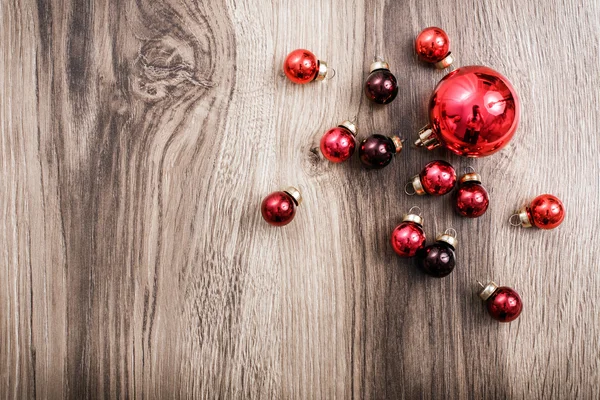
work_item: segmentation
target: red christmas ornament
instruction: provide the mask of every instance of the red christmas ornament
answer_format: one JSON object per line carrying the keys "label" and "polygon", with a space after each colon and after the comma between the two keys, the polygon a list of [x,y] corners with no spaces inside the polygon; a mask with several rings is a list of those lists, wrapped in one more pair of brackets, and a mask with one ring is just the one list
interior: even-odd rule
{"label": "red christmas ornament", "polygon": [[436,238],[436,243],[427,246],[417,252],[416,257],[416,262],[419,269],[423,272],[431,276],[441,278],[450,274],[453,270],[456,263],[455,250],[458,242],[456,238],[456,231],[451,228]]}
{"label": "red christmas ornament", "polygon": [[342,162],[350,158],[354,153],[356,145],[355,139],[356,131],[356,125],[350,121],[344,121],[338,126],[327,131],[323,136],[320,142],[320,148],[323,156],[331,162],[338,163]]}
{"label": "red christmas ornament", "polygon": [[419,132],[419,138],[414,144],[419,147],[423,146],[430,150],[441,145],[456,154],[469,157],[482,157],[490,155],[505,147],[513,136],[518,126],[520,118],[520,104],[516,93],[510,82],[498,72],[484,66],[469,66],[459,68],[444,77],[434,90],[429,103],[429,117],[430,123]]}
{"label": "red christmas ornament", "polygon": [[560,199],[550,194],[542,194],[534,199],[529,206],[523,207],[517,214],[513,214],[509,220],[512,226],[520,226],[527,228],[534,226],[538,228],[547,230],[556,228],[561,224],[564,219],[566,211],[564,206]]}
{"label": "red christmas ornament", "polygon": [[[448,163],[441,160],[436,160],[427,164],[419,174],[412,177],[405,187],[405,192],[410,195],[423,195],[427,194],[435,196],[440,196],[449,193],[454,187],[456,183],[456,173],[454,168]],[[413,191],[408,191],[412,188]]]}
{"label": "red christmas ornament", "polygon": [[301,202],[301,195],[297,188],[289,187],[284,190],[271,193],[262,201],[261,210],[263,218],[270,224],[274,226],[282,226],[286,225],[292,221],[295,215],[296,208]]}
{"label": "red christmas ornament", "polygon": [[328,69],[326,63],[317,59],[313,53],[304,49],[298,49],[293,51],[287,56],[283,65],[283,69],[286,76],[293,82],[299,84],[305,84],[314,80],[321,81],[327,76]]}
{"label": "red christmas ornament", "polygon": [[391,236],[391,243],[392,247],[397,254],[402,257],[411,257],[415,256],[417,252],[425,246],[426,239],[425,234],[422,228],[423,219],[419,215],[410,213],[412,210],[419,207],[412,207],[408,214],[403,216],[403,222],[394,229]]}
{"label": "red christmas ornament", "polygon": [[460,179],[458,189],[455,193],[454,198],[454,207],[457,213],[464,217],[473,218],[479,217],[485,213],[489,205],[489,197],[487,191],[481,184],[481,178],[479,174],[476,174],[473,169],[473,172],[465,173]]}
{"label": "red christmas ornament", "polygon": [[483,288],[479,294],[479,295],[485,302],[488,313],[496,320],[502,322],[510,322],[514,320],[520,315],[523,306],[522,301],[518,293],[514,290],[508,287],[499,287],[494,282],[490,282],[484,287],[480,284]]}
{"label": "red christmas ornament", "polygon": [[365,85],[365,95],[372,101],[379,104],[389,104],[396,98],[398,91],[398,86],[396,78],[390,71],[390,68],[388,63],[384,61],[377,61],[372,63],[370,69],[370,74],[367,79]]}
{"label": "red christmas ornament", "polygon": [[363,140],[359,147],[359,156],[362,164],[371,169],[381,169],[388,165],[392,160],[394,155],[398,153],[402,150],[402,140],[397,136],[388,137],[380,134],[374,134]]}
{"label": "red christmas ornament", "polygon": [[415,41],[415,50],[420,59],[426,62],[435,64],[436,67],[440,69],[444,69],[452,64],[454,60],[449,50],[450,44],[449,38],[445,31],[437,27],[428,27],[419,33]]}

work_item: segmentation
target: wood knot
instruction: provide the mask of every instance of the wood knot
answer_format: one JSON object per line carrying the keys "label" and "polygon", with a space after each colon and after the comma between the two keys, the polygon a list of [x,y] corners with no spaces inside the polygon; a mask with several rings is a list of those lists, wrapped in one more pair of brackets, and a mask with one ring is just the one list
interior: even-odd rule
{"label": "wood knot", "polygon": [[193,86],[211,87],[215,86],[210,82],[196,78],[196,70],[195,53],[193,47],[186,43],[169,36],[163,38],[146,41],[142,46],[133,67],[133,92],[145,102],[155,102],[167,97],[180,97]]}

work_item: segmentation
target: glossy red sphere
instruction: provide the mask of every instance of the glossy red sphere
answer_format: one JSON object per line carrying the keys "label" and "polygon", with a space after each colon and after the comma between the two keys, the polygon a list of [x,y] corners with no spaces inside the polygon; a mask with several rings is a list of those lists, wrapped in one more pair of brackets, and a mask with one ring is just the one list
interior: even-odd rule
{"label": "glossy red sphere", "polygon": [[462,216],[470,218],[477,218],[484,214],[488,208],[489,204],[489,197],[487,191],[480,183],[474,182],[467,182],[460,185],[454,196],[454,205],[456,212]]}
{"label": "glossy red sphere", "polygon": [[422,186],[426,193],[436,196],[444,195],[452,191],[456,183],[456,173],[454,167],[445,161],[435,160],[426,165],[419,175]]}
{"label": "glossy red sphere", "polygon": [[319,61],[313,53],[304,49],[298,49],[291,52],[286,58],[283,67],[285,75],[293,82],[299,84],[304,84],[312,81],[317,77],[319,69]]}
{"label": "glossy red sphere", "polygon": [[563,203],[556,197],[550,194],[544,194],[535,198],[527,209],[530,222],[533,226],[543,229],[552,229],[558,227],[564,219],[565,215],[565,209]]}
{"label": "glossy red sphere", "polygon": [[342,162],[350,158],[354,153],[356,146],[355,138],[351,131],[343,127],[338,126],[327,131],[323,136],[320,142],[320,149],[324,157],[330,161],[336,163]]}
{"label": "glossy red sphere", "polygon": [[514,290],[508,287],[499,287],[486,301],[486,307],[489,314],[495,319],[501,322],[510,322],[516,319],[520,314],[522,310],[522,301],[518,293]]}
{"label": "glossy red sphere", "polygon": [[450,41],[445,31],[440,28],[434,27],[430,27],[423,30],[417,37],[415,43],[415,49],[417,54],[421,60],[431,63],[437,63],[446,57],[449,53]]}
{"label": "glossy red sphere", "polygon": [[368,77],[365,84],[365,95],[372,101],[379,104],[389,104],[395,99],[398,93],[398,84],[394,75],[387,69],[379,69],[372,72]]}
{"label": "glossy red sphere", "polygon": [[415,256],[417,252],[425,246],[426,238],[423,229],[416,223],[406,221],[408,222],[403,222],[394,229],[391,236],[391,243],[392,247],[397,254],[402,257],[411,257]]}
{"label": "glossy red sphere", "polygon": [[282,226],[286,225],[292,221],[295,215],[296,207],[296,203],[292,196],[287,193],[282,191],[270,193],[263,201],[261,207],[262,216],[268,223],[274,226]]}
{"label": "glossy red sphere", "polygon": [[518,126],[520,118],[520,105],[516,92],[508,80],[497,72],[489,68],[481,66],[469,66],[459,68],[444,77],[434,90],[430,100],[429,109],[430,124],[436,137],[442,145],[458,155],[472,157],[481,157],[490,155],[507,145],[513,136]]}

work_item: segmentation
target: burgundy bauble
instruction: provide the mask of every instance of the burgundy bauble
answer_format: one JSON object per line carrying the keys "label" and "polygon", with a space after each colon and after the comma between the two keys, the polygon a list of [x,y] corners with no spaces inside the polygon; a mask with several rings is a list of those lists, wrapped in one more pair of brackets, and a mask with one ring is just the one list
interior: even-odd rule
{"label": "burgundy bauble", "polygon": [[411,257],[415,256],[417,252],[425,246],[426,238],[422,226],[422,218],[415,214],[408,214],[403,217],[403,222],[394,229],[391,236],[391,244],[394,251],[401,257]]}
{"label": "burgundy bauble", "polygon": [[323,156],[331,162],[338,163],[342,162],[350,158],[354,153],[356,145],[355,137],[356,133],[356,127],[351,121],[345,121],[338,126],[327,131],[322,137],[320,143],[320,149]]}
{"label": "burgundy bauble", "polygon": [[449,50],[450,46],[450,41],[448,36],[445,31],[437,27],[428,27],[419,33],[415,41],[415,50],[420,59],[426,62],[435,64],[439,68],[444,68],[452,64],[453,59]]}
{"label": "burgundy bauble", "polygon": [[380,169],[388,165],[393,158],[394,154],[399,153],[402,149],[402,140],[397,136],[388,137],[380,134],[374,134],[363,140],[359,147],[359,156],[362,163],[367,167],[373,169]]}
{"label": "burgundy bauble", "polygon": [[456,173],[453,166],[446,162],[441,160],[436,160],[427,164],[419,174],[411,178],[411,183],[414,193],[406,192],[409,194],[413,194],[422,195],[427,194],[435,196],[440,196],[448,193],[453,190],[456,183]]}
{"label": "burgundy bauble", "polygon": [[429,124],[419,132],[419,139],[415,142],[415,146],[423,146],[430,150],[441,145],[456,154],[469,157],[483,157],[493,154],[508,144],[517,129],[520,118],[520,103],[513,87],[506,77],[491,69],[481,66],[469,66],[459,68],[444,77],[434,90],[429,103]]}
{"label": "burgundy bauble", "polygon": [[416,263],[420,270],[428,275],[439,278],[447,276],[454,270],[456,262],[455,255],[455,250],[457,242],[456,238],[448,233],[444,233],[437,238],[435,243],[427,246],[417,252],[416,257]]}
{"label": "burgundy bauble", "polygon": [[327,65],[325,62],[318,60],[314,54],[308,50],[302,49],[297,49],[288,54],[284,62],[283,67],[284,72],[290,81],[299,84],[305,84],[315,80],[323,80],[327,74]]}
{"label": "burgundy bauble", "polygon": [[262,201],[261,208],[261,212],[264,219],[270,224],[274,226],[284,226],[291,222],[295,216],[296,208],[301,203],[301,196],[299,191],[293,187],[289,187],[284,190],[271,193]]}
{"label": "burgundy bauble", "polygon": [[385,62],[379,61],[372,64],[370,70],[370,74],[367,79],[365,85],[365,93],[366,97],[378,104],[387,104],[393,101],[396,97],[398,93],[398,84],[395,76],[389,71],[389,65]]}
{"label": "burgundy bauble", "polygon": [[481,178],[478,174],[474,173],[467,173],[460,178],[458,188],[454,195],[454,207],[457,213],[464,217],[473,218],[479,217],[487,211],[489,204],[489,196],[486,190],[481,184]]}
{"label": "burgundy bauble", "polygon": [[480,297],[485,301],[487,310],[491,317],[501,322],[510,322],[516,319],[520,315],[523,306],[522,301],[518,293],[514,289],[507,287],[499,287],[493,282],[489,282],[480,293]]}
{"label": "burgundy bauble", "polygon": [[[538,228],[547,230],[556,228],[564,221],[566,211],[563,203],[556,196],[549,194],[542,194],[534,199],[529,206],[524,207],[518,214],[514,214],[511,218],[511,224],[516,225],[521,225],[527,228],[534,226]],[[518,223],[513,223],[513,217],[517,217]]]}

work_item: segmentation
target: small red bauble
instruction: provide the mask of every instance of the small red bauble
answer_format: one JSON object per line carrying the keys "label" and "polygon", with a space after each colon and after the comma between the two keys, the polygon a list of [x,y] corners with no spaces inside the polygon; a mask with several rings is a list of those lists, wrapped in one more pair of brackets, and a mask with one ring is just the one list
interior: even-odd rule
{"label": "small red bauble", "polygon": [[516,319],[520,315],[523,306],[522,301],[518,293],[514,290],[508,287],[499,287],[493,282],[489,282],[478,295],[485,301],[488,313],[496,320],[502,322],[510,322]]}
{"label": "small red bauble", "polygon": [[355,124],[350,121],[344,121],[338,126],[327,131],[322,137],[320,143],[320,149],[324,157],[330,161],[336,163],[342,162],[350,158],[353,154],[355,150],[356,144],[355,140],[356,130]]}
{"label": "small red bauble", "polygon": [[[412,177],[410,182],[408,182],[405,188],[405,192],[410,195],[416,194],[419,195],[423,195],[427,194],[435,196],[440,196],[449,193],[454,187],[456,183],[456,173],[454,168],[447,162],[440,160],[436,160],[427,164],[420,173],[419,175]],[[414,192],[407,191],[411,186]]]}
{"label": "small red bauble", "polygon": [[489,197],[487,191],[481,184],[481,176],[473,171],[462,176],[459,181],[459,185],[454,197],[454,207],[457,213],[464,217],[475,218],[479,217],[485,213],[489,205]]}
{"label": "small red bauble", "polygon": [[371,64],[370,70],[370,74],[367,79],[365,85],[365,95],[372,101],[379,104],[387,104],[392,102],[396,98],[398,91],[398,84],[395,76],[389,71],[389,64],[383,61],[378,61]]}
{"label": "small red bauble", "polygon": [[298,49],[291,52],[286,58],[283,65],[283,69],[286,76],[293,82],[299,84],[305,84],[315,80],[321,80],[325,79],[328,70],[325,62],[318,60],[312,52],[304,49]]}
{"label": "small red bauble", "polygon": [[264,219],[270,224],[274,226],[282,226],[286,225],[292,221],[295,215],[296,208],[301,202],[301,194],[295,187],[289,187],[284,190],[271,193],[262,201],[261,208],[261,212]]}
{"label": "small red bauble", "polygon": [[520,121],[520,104],[516,93],[510,82],[498,72],[484,66],[469,66],[459,68],[444,77],[434,90],[429,103],[429,124],[419,132],[419,138],[414,144],[419,147],[425,147],[430,150],[441,145],[456,154],[469,157],[483,157],[493,154],[507,145],[514,135]]}
{"label": "small red bauble", "polygon": [[526,228],[534,226],[538,228],[547,230],[556,228],[561,224],[564,219],[566,211],[564,206],[560,199],[550,194],[542,194],[534,199],[529,206],[522,208],[519,213],[511,216],[510,223],[515,226],[521,225]]}
{"label": "small red bauble", "polygon": [[403,217],[403,222],[394,229],[391,236],[391,244],[394,251],[401,257],[411,257],[415,256],[417,252],[425,246],[426,238],[422,226],[423,220],[419,215],[410,213],[410,210],[409,213]]}
{"label": "small red bauble", "polygon": [[445,31],[437,27],[429,27],[420,32],[415,41],[415,50],[420,59],[426,62],[435,64],[436,67],[442,69],[451,65],[454,61],[449,49],[450,45],[450,41]]}
{"label": "small red bauble", "polygon": [[402,140],[397,136],[388,137],[380,134],[374,134],[363,140],[359,147],[359,156],[362,164],[371,169],[381,169],[388,165],[392,160],[394,155],[398,153],[402,150]]}

